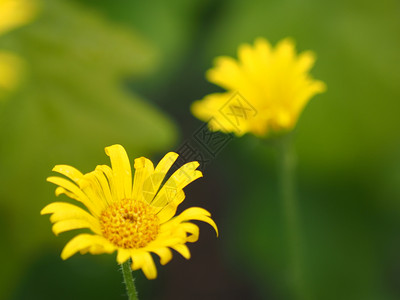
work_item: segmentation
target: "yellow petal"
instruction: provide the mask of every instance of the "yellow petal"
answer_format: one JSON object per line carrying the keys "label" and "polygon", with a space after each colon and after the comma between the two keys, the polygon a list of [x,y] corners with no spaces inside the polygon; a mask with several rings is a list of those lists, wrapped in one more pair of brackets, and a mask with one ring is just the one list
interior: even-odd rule
{"label": "yellow petal", "polygon": [[69,203],[63,202],[54,202],[49,204],[42,209],[40,213],[41,215],[52,214],[51,219],[52,222],[56,222],[60,220],[71,218],[84,219],[90,217],[94,218],[91,215],[81,208],[75,205]]}
{"label": "yellow petal", "polygon": [[191,255],[189,250],[187,246],[183,244],[178,244],[171,247],[172,248],[182,255],[184,258],[189,259],[190,259]]}
{"label": "yellow petal", "polygon": [[260,37],[255,40],[255,51],[257,54],[258,59],[259,57],[259,63],[264,66],[264,67],[268,65],[269,63],[271,52],[271,46],[269,42],[264,38],[263,38]]}
{"label": "yellow petal", "polygon": [[160,173],[166,175],[169,170],[175,162],[179,155],[177,153],[173,152],[169,152],[163,157],[157,165],[154,171],[156,173]]}
{"label": "yellow petal", "polygon": [[182,212],[182,213],[173,219],[168,222],[183,222],[191,220],[197,220],[205,222],[211,225],[214,229],[218,237],[218,230],[217,226],[214,221],[210,218],[211,214],[206,210],[202,208],[196,207],[191,207]]}
{"label": "yellow petal", "polygon": [[80,182],[81,190],[95,203],[99,206],[101,210],[104,210],[107,206],[113,202],[108,184],[104,177],[103,173],[98,170],[96,170],[89,173],[85,174]]}
{"label": "yellow petal", "polygon": [[61,258],[65,260],[73,255],[79,251],[84,251],[89,252],[93,254],[107,253],[111,253],[115,250],[115,246],[114,246],[103,237],[102,236],[87,234],[80,234],[68,242],[64,248],[61,254]]}
{"label": "yellow petal", "polygon": [[81,254],[84,254],[88,252],[95,255],[100,254],[107,253],[111,253],[118,249],[117,248],[117,247],[112,244],[108,241],[106,240],[102,237],[98,236],[98,237],[100,241],[96,243],[93,243],[89,248],[81,250]]}
{"label": "yellow petal", "polygon": [[[192,243],[197,241],[199,237],[199,229],[197,225],[186,221],[181,223],[172,221],[164,224],[161,226],[160,230],[167,232],[171,236],[178,238],[177,240],[169,242],[167,245],[170,247],[177,244],[183,244],[187,242],[191,242]],[[165,239],[160,237],[156,239],[158,243]]]}
{"label": "yellow petal", "polygon": [[146,259],[146,263],[142,266],[142,270],[146,277],[150,280],[155,279],[157,276],[157,270],[153,259],[149,253],[149,258]]}
{"label": "yellow petal", "polygon": [[180,190],[187,186],[188,184],[201,177],[202,177],[202,172],[198,170],[195,170],[198,168],[199,164],[197,161],[193,161],[185,164],[172,174],[172,176],[168,179],[167,183],[171,181],[172,182],[173,182],[178,190]]}
{"label": "yellow petal", "polygon": [[172,258],[173,257],[172,252],[169,248],[165,247],[158,247],[160,248],[156,248],[149,250],[149,251],[153,252],[158,255],[160,259],[160,263],[163,265],[167,264]]}
{"label": "yellow petal", "polygon": [[[172,191],[171,193],[168,197],[173,199],[171,199],[171,200],[168,205],[164,206],[157,214],[157,216],[159,219],[160,224],[161,224],[169,220],[175,215],[177,208],[178,207],[180,203],[182,203],[185,198],[185,193],[181,190],[172,198]],[[164,191],[165,194],[169,191]]]}
{"label": "yellow petal", "polygon": [[68,165],[57,165],[51,170],[57,172],[69,178],[75,182],[75,183],[79,184],[79,180],[82,179],[83,175],[80,171],[73,167]]}
{"label": "yellow petal", "polygon": [[131,256],[131,251],[127,249],[119,248],[118,250],[117,257],[117,261],[120,265],[121,264],[128,260]]}
{"label": "yellow petal", "polygon": [[131,168],[130,164],[129,159],[125,150],[121,145],[114,145],[105,148],[105,152],[110,158],[114,177],[115,181],[116,189],[118,200],[126,199],[130,199],[131,195],[132,187],[132,179]]}
{"label": "yellow petal", "polygon": [[[171,246],[176,244],[185,243],[187,239],[186,232],[185,234],[180,236],[176,234],[172,234],[171,230],[171,226],[162,228],[163,224],[160,228],[160,230],[159,234],[156,239],[149,243],[147,246],[143,248],[143,250],[150,251],[153,249],[157,248],[166,247],[171,247]],[[164,234],[161,232],[164,231]]]}
{"label": "yellow petal", "polygon": [[132,253],[132,270],[135,270],[142,269],[143,272],[148,279],[155,279],[157,276],[157,272],[153,259],[150,254],[151,253],[140,251],[136,251]]}
{"label": "yellow petal", "polygon": [[112,169],[109,166],[105,165],[98,165],[95,169],[101,172],[102,172],[107,180],[111,195],[112,201],[114,201],[118,200],[116,189],[115,180],[114,178]]}
{"label": "yellow petal", "polygon": [[92,223],[86,220],[78,219],[69,219],[67,220],[59,221],[54,224],[52,228],[53,231],[56,236],[60,233],[72,230],[86,228],[92,229],[93,233],[101,234],[101,230],[98,226],[94,227]]}
{"label": "yellow petal", "polygon": [[67,195],[76,200],[82,203],[88,208],[91,213],[97,216],[98,216],[100,212],[99,207],[94,204],[93,202],[80,188],[70,181],[66,179],[58,177],[53,176],[47,178],[47,181],[55,184],[60,186],[60,187],[64,189],[56,189],[56,194],[57,196],[65,191],[68,191]]}
{"label": "yellow petal", "polygon": [[300,74],[304,72],[308,72],[314,64],[316,59],[315,56],[315,54],[311,51],[303,51],[298,57],[298,59],[296,63],[296,67],[295,69],[298,74]]}
{"label": "yellow petal", "polygon": [[148,253],[142,249],[130,249],[130,255],[132,260],[132,264],[131,267],[133,271],[140,269],[144,265],[146,261],[145,257]]}
{"label": "yellow petal", "polygon": [[151,203],[152,206],[161,209],[173,201],[177,195],[180,190],[181,190],[190,183],[199,178],[202,177],[202,171],[196,170],[199,165],[199,162],[191,162],[184,165],[172,174],[165,184]]}
{"label": "yellow petal", "polygon": [[108,181],[107,178],[100,168],[96,167],[95,171],[93,171],[93,174],[96,178],[100,185],[101,189],[103,192],[104,198],[109,206],[113,202],[113,198],[111,193],[111,189]]}
{"label": "yellow petal", "polygon": [[[163,157],[156,167],[153,173],[149,176],[144,181],[142,185],[142,195],[144,199],[147,203],[151,203],[159,190],[162,183],[167,173],[176,160],[179,155],[173,152],[169,152]],[[139,199],[141,199],[140,196],[139,194]]]}
{"label": "yellow petal", "polygon": [[[82,220],[86,222],[90,226],[84,226],[79,228],[88,228],[97,233],[100,234],[100,230],[99,223],[94,217],[87,212],[81,208],[69,203],[59,202],[55,202],[48,205],[40,211],[42,215],[47,214],[52,214],[49,220],[53,223],[69,220]],[[53,230],[56,235],[62,231],[58,231],[60,224],[56,227],[56,231],[53,226]],[[63,225],[64,227],[67,225]],[[70,229],[66,229],[65,231]]]}
{"label": "yellow petal", "polygon": [[192,223],[188,222],[183,222],[178,226],[190,235],[187,237],[187,241],[193,243],[197,241],[199,237],[199,227],[196,225]]}
{"label": "yellow petal", "polygon": [[215,67],[207,71],[206,78],[211,82],[221,86],[228,90],[238,90],[238,87],[242,85],[243,81],[247,80],[243,75],[242,71],[237,61],[230,57],[223,56],[215,58]]}
{"label": "yellow petal", "polygon": [[[248,131],[248,120],[244,118],[240,118],[240,122],[236,122],[230,103],[232,96],[233,98],[235,93],[229,92],[227,93],[216,93],[208,95],[199,101],[195,101],[191,106],[191,112],[198,118],[208,123],[208,126],[211,131],[220,131],[226,133],[233,132],[240,137]],[[248,118],[251,120],[252,118]]]}
{"label": "yellow petal", "polygon": [[285,68],[290,65],[295,59],[296,54],[295,51],[295,44],[293,40],[289,38],[284,38],[286,39],[280,40],[276,46],[274,53],[277,66],[278,64],[281,68]]}
{"label": "yellow petal", "polygon": [[[135,159],[134,164],[135,172],[134,177],[134,181],[132,193],[132,199],[136,200],[136,201],[144,199],[143,198],[143,187],[148,180],[148,179],[154,171],[154,167],[152,162],[148,159],[144,157],[140,157],[140,158]],[[149,201],[153,200],[151,199],[149,198]],[[146,199],[143,200],[147,201]]]}
{"label": "yellow petal", "polygon": [[239,60],[240,60],[242,64],[241,65],[245,72],[249,75],[256,72],[256,71],[259,67],[259,62],[254,52],[255,52],[252,47],[248,44],[241,44],[243,45],[239,46],[238,53]]}

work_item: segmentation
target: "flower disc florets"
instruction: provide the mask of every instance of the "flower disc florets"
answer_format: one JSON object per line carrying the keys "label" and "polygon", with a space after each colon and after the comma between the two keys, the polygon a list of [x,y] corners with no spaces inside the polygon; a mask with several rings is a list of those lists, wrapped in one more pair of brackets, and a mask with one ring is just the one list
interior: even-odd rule
{"label": "flower disc florets", "polygon": [[135,248],[135,249],[145,247],[148,243],[152,241],[157,237],[159,226],[158,217],[153,213],[152,209],[148,204],[141,201],[134,201],[130,199],[123,199],[123,200],[113,203],[102,212],[100,218],[100,223],[103,234],[103,236],[115,245],[126,249]]}

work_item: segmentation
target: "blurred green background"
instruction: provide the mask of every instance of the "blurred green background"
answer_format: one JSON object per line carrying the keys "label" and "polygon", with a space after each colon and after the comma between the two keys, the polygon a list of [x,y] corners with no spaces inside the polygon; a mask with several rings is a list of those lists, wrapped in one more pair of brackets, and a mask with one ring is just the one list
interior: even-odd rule
{"label": "blurred green background", "polygon": [[[204,74],[218,54],[236,56],[237,45],[263,35],[273,43],[288,36],[296,40],[298,51],[313,49],[319,57],[311,74],[327,83],[328,91],[312,99],[300,118],[295,134],[298,159],[297,187],[305,253],[305,283],[312,299],[400,299],[400,71],[400,3],[396,1],[305,1],[175,0],[165,1],[47,0],[40,2],[40,10],[34,21],[0,37],[0,49],[13,51],[27,62],[24,77],[17,91],[2,96],[0,107],[0,255],[1,262],[0,299],[124,299],[124,286],[113,255],[77,255],[64,262],[59,256],[63,246],[75,233],[53,235],[48,217],[39,215],[41,208],[55,200],[54,186],[44,181],[55,164],[70,164],[85,172],[92,171],[97,164],[109,163],[103,147],[116,143],[124,145],[130,157],[147,156],[155,161],[190,137],[203,124],[190,114],[189,107],[192,102],[220,89],[204,80]],[[220,229],[218,240],[207,225],[200,224],[201,233],[199,242],[190,246],[193,258],[188,262],[177,254],[168,265],[160,267],[158,280],[148,282],[140,272],[135,272],[141,299],[296,299],[291,294],[289,255],[283,212],[277,189],[277,153],[273,142],[263,143],[250,135],[234,140],[206,167],[204,178],[186,188],[187,198],[181,207],[200,206],[211,211]]]}

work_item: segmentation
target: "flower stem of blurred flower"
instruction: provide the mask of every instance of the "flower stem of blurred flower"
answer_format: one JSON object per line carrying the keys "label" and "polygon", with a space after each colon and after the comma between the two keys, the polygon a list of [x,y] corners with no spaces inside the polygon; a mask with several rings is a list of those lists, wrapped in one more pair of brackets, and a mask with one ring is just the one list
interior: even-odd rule
{"label": "flower stem of blurred flower", "polygon": [[289,284],[293,289],[292,293],[295,295],[294,299],[310,299],[310,296],[307,287],[303,261],[303,242],[300,216],[296,194],[295,174],[297,158],[294,146],[294,131],[280,136],[278,143],[279,184],[281,201],[283,206],[284,218],[286,225],[289,260]]}
{"label": "flower stem of blurred flower", "polygon": [[138,300],[137,293],[134,281],[132,274],[131,266],[131,261],[129,258],[127,261],[121,264],[121,268],[127,292],[127,293],[129,300]]}

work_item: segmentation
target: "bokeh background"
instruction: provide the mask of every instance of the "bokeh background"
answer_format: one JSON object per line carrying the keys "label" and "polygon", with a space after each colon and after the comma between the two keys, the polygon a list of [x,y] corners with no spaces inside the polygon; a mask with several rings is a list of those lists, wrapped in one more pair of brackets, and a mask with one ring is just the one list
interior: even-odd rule
{"label": "bokeh background", "polygon": [[[340,299],[387,300],[400,298],[400,56],[400,4],[397,0],[361,1],[273,0],[269,1],[213,0],[127,1],[87,0],[43,0],[33,21],[0,37],[0,49],[15,52],[26,63],[19,86],[14,92],[0,93],[0,299],[124,299],[124,286],[113,255],[77,255],[63,262],[59,255],[63,246],[75,233],[53,235],[48,217],[39,215],[41,208],[55,199],[53,186],[45,181],[54,164],[66,163],[88,173],[98,164],[108,163],[103,147],[116,143],[124,145],[131,157],[146,156],[156,161],[191,137],[202,124],[190,114],[190,103],[220,89],[205,81],[204,74],[218,54],[236,56],[237,45],[262,36],[274,43],[285,37],[293,37],[299,51],[312,49],[318,56],[312,75],[328,84],[328,91],[312,99],[301,116],[295,132],[298,165],[297,178],[301,231],[304,236],[305,266],[303,282],[311,292],[310,299]],[[157,280],[149,281],[139,272],[135,273],[141,299],[294,299],[289,278],[290,264],[283,209],[277,190],[277,152],[273,142],[262,142],[251,136],[233,139],[204,170],[205,177],[186,188],[187,198],[182,207],[201,206],[211,211],[220,229],[220,237],[216,239],[211,227],[201,224],[200,242],[190,245],[192,259],[188,262],[177,254],[168,265],[160,268]]]}

